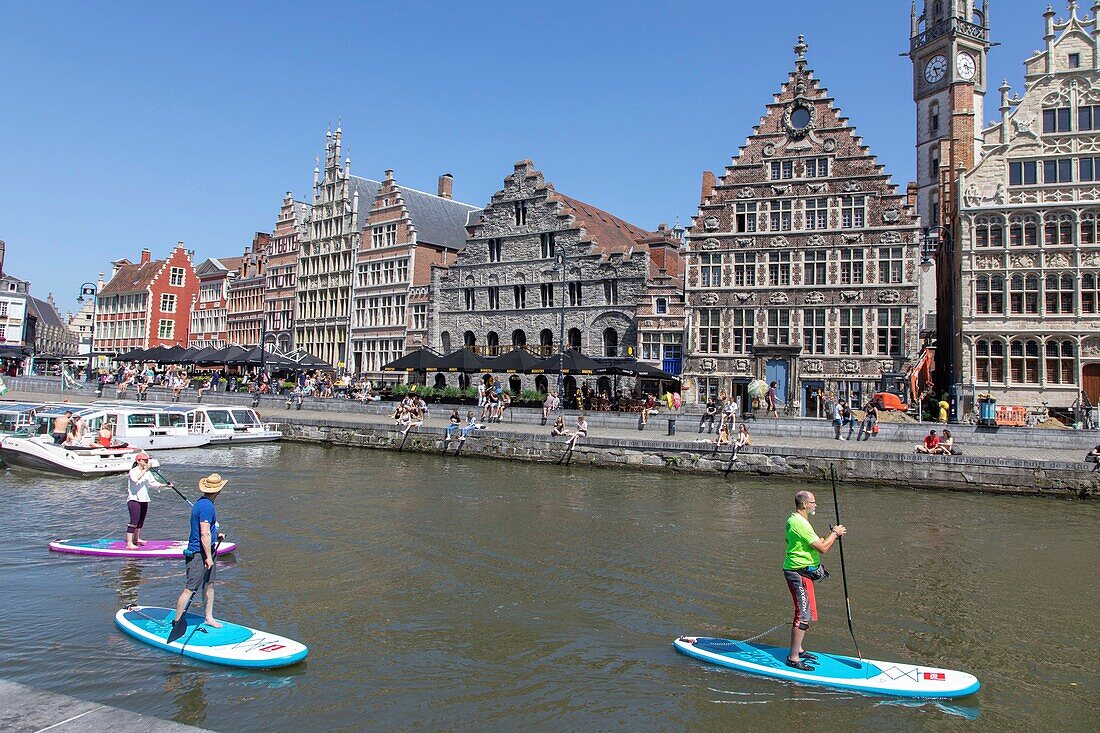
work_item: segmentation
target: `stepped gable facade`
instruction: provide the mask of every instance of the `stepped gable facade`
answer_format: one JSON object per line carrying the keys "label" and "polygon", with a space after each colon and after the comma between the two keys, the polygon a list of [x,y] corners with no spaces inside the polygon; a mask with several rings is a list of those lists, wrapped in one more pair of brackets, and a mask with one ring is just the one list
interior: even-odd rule
{"label": "stepped gable facade", "polygon": [[381,378],[383,365],[407,352],[426,345],[431,273],[433,266],[444,266],[454,261],[456,254],[465,244],[466,229],[478,212],[478,207],[453,200],[453,176],[446,174],[439,177],[436,195],[398,185],[391,170],[387,170],[373,199],[360,202],[368,211],[356,256],[354,302],[351,329],[351,370],[374,378]]}
{"label": "stepped gable facade", "polygon": [[868,400],[885,373],[900,371],[918,354],[918,222],[908,203],[809,68],[805,56],[808,47],[800,36],[795,48],[796,64],[749,138],[720,178],[704,173],[700,207],[688,234],[686,304],[689,323],[684,386],[688,400],[700,402],[724,392],[739,396],[742,409],[752,409],[744,387],[754,378],[777,382],[780,397],[800,414],[817,415],[826,397],[836,395],[861,405]]}
{"label": "stepped gable facade", "polygon": [[212,347],[221,348],[228,345],[227,303],[229,282],[236,278],[241,261],[240,257],[210,258],[199,264],[195,269],[199,284],[198,293],[192,307],[188,338],[189,346],[200,348]]}
{"label": "stepped gable facade", "polygon": [[1062,20],[1049,8],[1044,14],[1044,49],[1025,60],[1024,94],[1012,97],[1006,81],[1000,88],[1000,119],[985,130],[980,163],[960,176],[958,287],[954,307],[961,316],[955,334],[961,381],[967,395],[964,411],[973,410],[972,395],[986,392],[1011,405],[1071,407],[1083,391],[1093,406],[1100,401],[1100,53],[1100,25],[1097,20],[1100,3],[1093,3],[1093,17],[1079,18],[1077,2],[1070,2]]}
{"label": "stepped gable facade", "polygon": [[[434,310],[429,325],[431,347],[444,353],[465,346],[491,357],[520,347],[542,357],[556,354],[560,343],[594,357],[621,357],[638,352],[638,309],[650,296],[650,274],[664,269],[670,278],[679,275],[679,252],[663,238],[586,203],[557,192],[529,160],[519,161],[470,229],[464,248],[450,267],[437,267],[432,277]],[[509,378],[511,388],[554,389],[557,375],[515,375]],[[592,387],[610,391],[610,383],[597,385],[594,376]],[[575,381],[571,376],[565,385],[571,395]],[[664,265],[652,270],[656,256]]]}
{"label": "stepped gable facade", "polygon": [[108,283],[98,292],[95,320],[95,352],[121,352],[134,349],[161,346],[187,345],[192,303],[198,294],[199,283],[192,263],[193,253],[185,249],[180,241],[165,260],[152,260],[150,249],[143,249],[137,264],[123,258],[113,262],[113,273]]}
{"label": "stepped gable facade", "polygon": [[266,277],[266,256],[272,235],[262,232],[256,232],[251,244],[245,248],[236,277],[229,284],[227,294],[227,321],[228,339],[231,344],[249,347],[258,346],[265,335],[266,321],[265,299]]}
{"label": "stepped gable facade", "polygon": [[266,254],[266,286],[264,297],[266,317],[267,343],[276,346],[281,353],[287,353],[294,349],[294,325],[298,255],[300,242],[305,233],[309,209],[306,203],[294,200],[291,192],[286,192]]}

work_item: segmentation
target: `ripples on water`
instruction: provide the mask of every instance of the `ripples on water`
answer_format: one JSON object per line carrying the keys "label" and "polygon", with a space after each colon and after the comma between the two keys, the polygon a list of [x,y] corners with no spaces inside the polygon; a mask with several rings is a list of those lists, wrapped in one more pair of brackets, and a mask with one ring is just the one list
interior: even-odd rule
{"label": "ripples on water", "polygon": [[[715,668],[675,654],[669,642],[682,632],[749,637],[789,618],[789,597],[779,572],[783,550],[782,526],[796,486],[784,482],[586,469],[294,445],[265,445],[162,453],[163,472],[182,487],[215,470],[232,480],[218,503],[220,519],[240,550],[220,568],[216,615],[303,639],[312,649],[306,664],[270,672],[235,671],[177,658],[138,644],[114,629],[112,613],[127,602],[171,606],[182,584],[180,563],[87,559],[49,554],[45,544],[54,537],[119,535],[126,525],[124,478],[83,482],[0,472],[0,488],[8,510],[0,517],[0,583],[6,622],[0,626],[0,677],[218,730],[698,730],[815,728],[827,718],[832,728],[953,729],[976,717],[997,729],[1094,729],[1098,691],[1095,660],[1094,606],[1080,579],[1095,575],[1095,504],[878,489],[842,488],[853,611],[865,656],[927,662],[977,673],[984,690],[958,705],[893,701],[790,685]],[[818,591],[823,620],[810,635],[811,648],[850,651],[837,558],[831,557],[834,579]],[[145,537],[183,537],[188,507],[170,491],[154,497]],[[833,512],[828,486],[816,486],[823,511],[812,521],[823,533]]]}

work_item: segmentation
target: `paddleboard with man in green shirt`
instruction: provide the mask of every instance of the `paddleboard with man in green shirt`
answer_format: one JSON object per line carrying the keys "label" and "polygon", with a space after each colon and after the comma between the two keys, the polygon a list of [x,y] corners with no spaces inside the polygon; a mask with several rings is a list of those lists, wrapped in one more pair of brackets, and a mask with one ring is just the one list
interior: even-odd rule
{"label": "paddleboard with man in green shirt", "polygon": [[786,553],[783,572],[794,603],[794,614],[789,652],[786,662],[787,666],[806,671],[814,670],[809,664],[817,660],[816,656],[803,650],[803,640],[811,622],[818,620],[813,580],[828,577],[820,564],[820,554],[828,553],[837,539],[845,534],[846,528],[838,523],[826,537],[818,537],[809,520],[816,512],[816,500],[812,492],[800,489],[794,496],[796,509],[789,517],[786,524]]}

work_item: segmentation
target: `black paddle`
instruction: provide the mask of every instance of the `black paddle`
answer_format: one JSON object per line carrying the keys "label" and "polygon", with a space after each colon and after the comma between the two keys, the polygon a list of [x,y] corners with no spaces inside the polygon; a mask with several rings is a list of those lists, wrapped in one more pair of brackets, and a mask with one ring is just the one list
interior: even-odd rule
{"label": "black paddle", "polygon": [[[857,656],[862,664],[862,657],[854,631],[851,611],[849,594],[846,577],[846,573],[842,537],[837,535],[837,544],[839,548],[843,587],[844,591],[846,606],[848,627],[855,646]],[[839,505],[836,484],[836,474],[834,465],[830,463],[830,471],[837,524],[842,524],[839,513]]]}
{"label": "black paddle", "polygon": [[209,581],[211,572],[217,557],[217,550],[221,540],[218,536],[211,550],[212,565],[206,569],[198,591],[192,591],[185,606],[182,614],[174,620],[171,630],[167,638],[166,643],[170,643],[182,637],[187,627],[185,619],[188,610],[195,596],[203,591]]}

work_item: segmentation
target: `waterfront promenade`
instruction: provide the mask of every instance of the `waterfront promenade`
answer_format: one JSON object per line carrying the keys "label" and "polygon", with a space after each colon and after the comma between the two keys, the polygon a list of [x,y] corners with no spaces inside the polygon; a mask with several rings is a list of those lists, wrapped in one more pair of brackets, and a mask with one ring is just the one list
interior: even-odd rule
{"label": "waterfront promenade", "polygon": [[[699,414],[688,411],[655,413],[644,430],[639,430],[637,414],[588,413],[589,436],[567,455],[565,438],[550,438],[548,425],[541,425],[541,409],[513,408],[503,422],[475,432],[462,448],[461,455],[556,463],[666,468],[683,471],[762,474],[821,480],[833,463],[845,481],[871,484],[896,483],[913,487],[1022,493],[1042,493],[1081,498],[1100,496],[1100,473],[1082,457],[1100,439],[1095,432],[1049,429],[1010,428],[993,430],[961,425],[881,423],[881,434],[864,441],[837,441],[828,421],[796,418],[748,420],[753,442],[732,461],[729,446],[715,447],[713,434],[698,433]],[[364,403],[335,399],[305,399],[303,409],[286,410],[284,397],[264,396],[258,408],[265,420],[282,423],[287,439],[377,448],[439,453],[450,410],[457,405],[432,404],[425,424],[403,437],[390,417],[393,403]],[[916,454],[913,448],[929,430],[950,427],[963,456],[932,456]],[[13,379],[8,399],[58,400],[57,393],[44,392],[37,381]],[[207,393],[205,403],[251,404],[252,398],[244,394]],[[67,392],[65,397],[75,402],[94,401],[94,390]],[[166,396],[150,389],[150,404],[167,400]],[[576,411],[566,411],[567,430],[574,424]],[[470,408],[479,416],[478,408],[459,404],[462,416]],[[669,435],[669,418],[675,419],[675,434]],[[196,399],[188,392],[182,401]]]}
{"label": "waterfront promenade", "polygon": [[147,733],[201,733],[204,729],[154,718],[125,710],[39,689],[0,679],[0,729],[9,733],[95,733],[108,730],[120,730]]}

